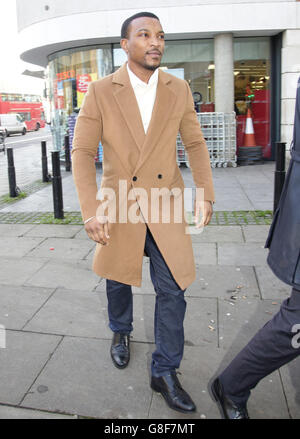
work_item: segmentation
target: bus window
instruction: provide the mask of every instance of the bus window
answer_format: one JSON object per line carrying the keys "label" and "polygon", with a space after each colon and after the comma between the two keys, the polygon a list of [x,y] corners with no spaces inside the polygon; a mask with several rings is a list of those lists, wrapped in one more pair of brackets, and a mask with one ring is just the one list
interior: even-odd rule
{"label": "bus window", "polygon": [[31,113],[29,112],[19,112],[18,114],[20,117],[23,123],[25,121],[30,121],[31,119]]}

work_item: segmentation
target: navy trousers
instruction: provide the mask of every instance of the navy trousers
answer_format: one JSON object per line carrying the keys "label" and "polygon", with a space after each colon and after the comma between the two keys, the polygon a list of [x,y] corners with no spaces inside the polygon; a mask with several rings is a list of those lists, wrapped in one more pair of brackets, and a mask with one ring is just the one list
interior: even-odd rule
{"label": "navy trousers", "polygon": [[[150,259],[150,273],[156,296],[154,319],[154,330],[156,349],[152,355],[152,375],[157,377],[162,376],[179,367],[183,355],[184,345],[184,331],[183,324],[186,308],[186,302],[184,296],[185,290],[181,290],[165,262],[148,227],[145,242],[145,251]],[[106,279],[106,287],[108,302],[109,327],[114,332],[119,332],[129,334],[133,329],[133,305],[132,290],[131,286],[115,281]]]}
{"label": "navy trousers", "polygon": [[238,405],[245,405],[250,395],[250,391],[256,386],[261,379],[295,358],[300,354],[300,290],[292,289],[291,296],[283,302],[278,313],[268,322],[262,327],[222,373],[219,377],[225,393]]}

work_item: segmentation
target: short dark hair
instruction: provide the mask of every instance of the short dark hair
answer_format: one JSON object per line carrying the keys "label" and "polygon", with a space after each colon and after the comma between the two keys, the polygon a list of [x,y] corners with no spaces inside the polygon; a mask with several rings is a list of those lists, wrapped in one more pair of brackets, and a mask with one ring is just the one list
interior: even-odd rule
{"label": "short dark hair", "polygon": [[128,29],[132,21],[137,18],[144,17],[148,17],[156,19],[159,21],[160,21],[158,17],[154,14],[149,12],[140,12],[126,19],[122,25],[121,32],[121,38],[123,39],[127,39],[128,37]]}

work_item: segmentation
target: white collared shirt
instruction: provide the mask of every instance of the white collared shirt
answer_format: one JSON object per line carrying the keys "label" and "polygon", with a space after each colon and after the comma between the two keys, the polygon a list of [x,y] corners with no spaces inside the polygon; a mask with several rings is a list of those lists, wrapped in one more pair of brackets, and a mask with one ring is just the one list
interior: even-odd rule
{"label": "white collared shirt", "polygon": [[148,84],[139,79],[130,69],[127,62],[127,68],[131,84],[133,88],[136,98],[140,112],[144,128],[146,134],[150,123],[155,100],[158,81],[158,69],[152,74],[149,80]]}

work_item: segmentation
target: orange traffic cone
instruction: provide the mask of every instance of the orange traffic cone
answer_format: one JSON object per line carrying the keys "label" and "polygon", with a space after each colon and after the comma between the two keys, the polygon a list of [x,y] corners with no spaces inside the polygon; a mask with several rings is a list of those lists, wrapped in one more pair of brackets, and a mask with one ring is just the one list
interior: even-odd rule
{"label": "orange traffic cone", "polygon": [[250,108],[248,108],[246,122],[246,127],[245,131],[244,142],[243,146],[248,147],[256,147],[255,135],[254,134],[253,122]]}

